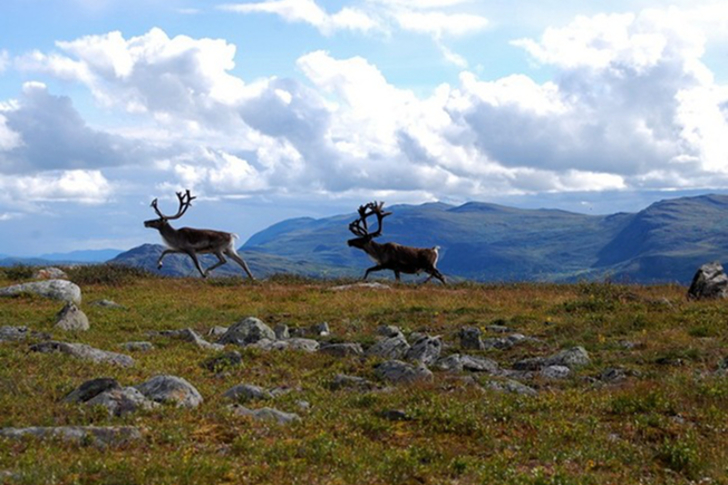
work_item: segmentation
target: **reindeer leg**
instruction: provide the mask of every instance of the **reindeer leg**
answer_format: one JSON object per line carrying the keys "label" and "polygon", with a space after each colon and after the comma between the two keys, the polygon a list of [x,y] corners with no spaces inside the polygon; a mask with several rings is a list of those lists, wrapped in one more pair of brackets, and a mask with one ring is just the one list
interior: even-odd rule
{"label": "reindeer leg", "polygon": [[223,255],[222,253],[218,252],[214,254],[218,257],[218,262],[211,266],[205,270],[205,276],[209,275],[211,271],[222,265],[226,263],[227,261]]}
{"label": "reindeer leg", "polygon": [[255,279],[250,270],[247,264],[242,257],[240,257],[238,253],[233,249],[230,249],[225,252],[227,255],[241,266],[251,280],[255,280]]}
{"label": "reindeer leg", "polygon": [[370,272],[377,271],[379,271],[386,268],[380,265],[376,265],[376,266],[371,267],[366,270],[363,280],[366,280]]}
{"label": "reindeer leg", "polygon": [[200,273],[203,278],[207,278],[207,275],[202,269],[199,262],[197,255],[194,251],[190,250],[189,251],[185,251],[185,253],[189,255],[193,261],[195,265],[195,266]]}
{"label": "reindeer leg", "polygon": [[180,252],[180,251],[172,249],[165,249],[161,254],[157,262],[157,269],[161,269],[163,265],[162,261],[164,257],[168,254],[176,253]]}

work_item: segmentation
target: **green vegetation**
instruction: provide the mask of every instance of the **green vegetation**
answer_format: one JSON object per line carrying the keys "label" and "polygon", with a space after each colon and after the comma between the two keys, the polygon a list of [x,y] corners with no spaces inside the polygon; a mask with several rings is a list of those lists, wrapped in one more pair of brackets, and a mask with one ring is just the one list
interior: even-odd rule
{"label": "green vegetation", "polygon": [[[83,289],[83,309],[92,324],[88,332],[65,334],[52,327],[61,303],[30,296],[0,299],[0,325],[23,325],[62,340],[84,343],[117,352],[124,341],[153,340],[154,351],[130,353],[137,362],[132,369],[86,363],[64,355],[28,352],[29,341],[0,343],[0,427],[80,425],[131,425],[143,428],[144,440],[124,447],[104,449],[52,441],[0,439],[0,482],[31,484],[349,484],[642,484],[728,483],[728,377],[717,372],[718,364],[728,354],[728,303],[686,301],[682,286],[632,286],[593,283],[568,285],[528,284],[395,285],[391,290],[329,291],[337,282],[279,276],[257,284],[239,278],[173,279],[107,265],[67,271]],[[334,341],[373,343],[378,325],[397,325],[406,333],[417,331],[440,336],[459,353],[457,334],[463,326],[478,326],[491,338],[486,326],[500,324],[537,339],[503,350],[467,351],[496,360],[505,369],[521,358],[549,355],[577,344],[586,348],[593,362],[566,379],[549,381],[539,377],[525,383],[540,391],[535,398],[501,392],[486,387],[493,377],[472,373],[473,381],[435,370],[434,382],[377,391],[331,390],[329,384],[338,373],[360,376],[376,382],[373,359],[240,348],[244,363],[216,375],[198,364],[219,353],[166,337],[148,337],[148,331],[191,327],[203,335],[214,325],[227,326],[251,314],[268,323],[302,327],[328,321]],[[138,384],[159,373],[184,377],[200,391],[206,401],[194,411],[167,406],[122,417],[108,417],[105,410],[61,402],[63,396],[89,378],[114,377],[124,386]],[[270,406],[301,415],[302,421],[284,427],[231,414],[221,393],[239,383],[294,389],[272,401],[247,403],[252,407]],[[598,378],[608,368],[623,368],[626,378],[610,383]],[[0,287],[15,283],[22,275],[6,269],[0,273]],[[88,304],[99,299],[112,299],[124,308],[105,308]],[[407,419],[393,420],[386,412],[399,409]],[[308,401],[310,410],[302,410],[297,402]]]}

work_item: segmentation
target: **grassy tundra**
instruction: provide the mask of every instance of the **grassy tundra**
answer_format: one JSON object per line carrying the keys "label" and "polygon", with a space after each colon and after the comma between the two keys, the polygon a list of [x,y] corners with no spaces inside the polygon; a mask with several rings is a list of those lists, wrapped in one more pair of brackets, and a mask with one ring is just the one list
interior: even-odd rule
{"label": "grassy tundra", "polygon": [[[686,302],[684,288],[676,286],[625,286],[610,284],[543,285],[535,284],[426,286],[394,285],[391,290],[329,291],[334,282],[274,279],[256,284],[240,280],[165,279],[107,267],[69,269],[70,278],[81,286],[91,330],[68,334],[52,328],[61,303],[27,295],[0,299],[0,325],[23,325],[62,340],[120,352],[123,341],[153,340],[153,351],[132,353],[137,365],[128,369],[84,362],[65,355],[28,352],[31,341],[0,343],[0,428],[62,425],[137,426],[143,428],[143,440],[122,448],[104,448],[30,439],[0,441],[0,482],[34,484],[284,484],[289,483],[368,484],[637,484],[728,483],[728,377],[717,369],[728,354],[728,302]],[[487,384],[499,377],[463,372],[475,379],[454,379],[450,373],[435,370],[434,382],[396,386],[387,391],[330,390],[329,384],[337,374],[361,376],[375,382],[376,359],[242,348],[243,364],[218,375],[200,367],[200,362],[219,353],[180,340],[147,336],[146,331],[191,328],[203,335],[214,325],[228,326],[246,316],[256,316],[271,326],[280,322],[299,328],[326,321],[332,330],[328,340],[372,345],[379,325],[398,325],[406,335],[414,331],[443,336],[447,352],[461,352],[457,332],[464,326],[504,325],[539,340],[500,350],[466,351],[496,360],[505,369],[524,357],[545,356],[576,345],[586,347],[592,362],[561,381],[536,377],[524,383],[538,390],[537,396],[524,396],[490,389]],[[159,373],[183,377],[198,389],[206,401],[194,410],[166,406],[121,417],[109,417],[103,409],[61,402],[63,396],[88,379],[114,376],[123,386],[138,384]],[[294,390],[271,401],[249,403],[250,407],[268,406],[302,415],[300,422],[284,426],[233,415],[221,393],[242,382],[269,388],[285,386]],[[597,378],[606,368],[624,368],[627,378],[610,384]],[[12,284],[25,275],[17,270],[0,271],[0,287]],[[112,299],[126,309],[112,309],[88,305],[98,299]],[[309,410],[301,410],[299,401],[309,402]],[[404,419],[392,419],[393,409]]]}

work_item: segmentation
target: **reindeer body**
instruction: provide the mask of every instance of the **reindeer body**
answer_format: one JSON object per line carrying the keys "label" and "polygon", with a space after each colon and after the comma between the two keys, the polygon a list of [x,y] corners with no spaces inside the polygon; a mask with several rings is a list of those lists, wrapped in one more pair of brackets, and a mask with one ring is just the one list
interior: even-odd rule
{"label": "reindeer body", "polygon": [[[383,243],[378,243],[372,239],[381,235],[381,219],[392,213],[382,213],[383,202],[379,204],[373,203],[359,208],[360,219],[350,224],[350,230],[359,237],[347,241],[348,245],[362,250],[377,264],[366,270],[364,277],[365,280],[370,272],[384,270],[393,270],[396,280],[400,280],[400,274],[418,274],[422,272],[429,274],[426,282],[435,277],[445,284],[445,279],[436,267],[437,260],[439,256],[438,247],[428,248],[420,248],[405,246],[393,242]],[[366,216],[376,215],[379,222],[379,227],[377,231],[369,234],[366,223]],[[372,209],[371,213],[366,211]]]}
{"label": "reindeer body", "polygon": [[[165,216],[157,209],[157,199],[153,201],[152,206],[160,217],[156,219],[150,220],[144,222],[145,227],[157,229],[168,248],[162,252],[157,263],[158,268],[163,267],[163,259],[167,254],[176,253],[184,253],[190,257],[204,279],[211,271],[227,262],[226,255],[238,263],[250,278],[254,279],[246,263],[238,254],[234,246],[236,235],[227,232],[204,229],[197,229],[185,227],[178,229],[173,228],[168,221],[180,217],[189,208],[192,198],[187,190],[186,195],[177,194],[180,201],[180,208],[176,216]],[[203,272],[196,254],[208,254],[215,254],[219,261]]]}

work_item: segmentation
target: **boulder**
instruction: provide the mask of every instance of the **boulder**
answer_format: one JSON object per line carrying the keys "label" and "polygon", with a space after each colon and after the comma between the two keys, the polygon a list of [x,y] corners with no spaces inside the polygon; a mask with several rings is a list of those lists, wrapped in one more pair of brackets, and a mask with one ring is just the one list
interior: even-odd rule
{"label": "boulder", "polygon": [[235,400],[240,402],[244,402],[252,400],[268,400],[273,398],[273,395],[268,391],[258,386],[247,384],[239,384],[227,390],[223,395],[224,397]]}
{"label": "boulder", "polygon": [[89,401],[98,395],[109,390],[120,389],[122,388],[114,378],[96,378],[83,383],[77,388],[64,397],[62,401],[76,403]]}
{"label": "boulder", "polygon": [[465,349],[474,350],[480,350],[484,348],[484,345],[482,339],[482,332],[479,328],[475,327],[464,327],[459,331],[460,344],[461,348]]}
{"label": "boulder", "polygon": [[28,293],[37,295],[48,298],[71,302],[80,304],[82,299],[81,290],[78,286],[69,281],[56,279],[46,281],[26,283],[14,285],[0,289],[0,296],[15,296]]}
{"label": "boulder", "polygon": [[121,416],[135,412],[141,409],[148,410],[159,406],[159,404],[146,398],[140,391],[133,387],[127,387],[123,388],[116,388],[105,391],[86,401],[86,405],[91,406],[101,406],[107,409],[109,416]]}
{"label": "boulder", "polygon": [[363,355],[363,351],[361,345],[357,343],[335,343],[333,344],[329,344],[323,345],[319,348],[319,352],[338,357],[358,356]]}
{"label": "boulder", "polygon": [[429,382],[433,380],[433,374],[425,366],[421,364],[417,366],[397,360],[392,360],[381,363],[375,367],[375,373],[381,379],[396,384],[409,384],[417,382]]}
{"label": "boulder", "polygon": [[85,331],[90,328],[89,321],[84,312],[78,308],[76,304],[72,302],[68,302],[59,312],[56,316],[57,323],[55,325],[56,328],[67,331]]}
{"label": "boulder", "polygon": [[198,347],[205,349],[216,350],[221,350],[225,347],[223,345],[211,343],[206,341],[198,334],[190,328],[186,328],[181,330],[178,335],[178,338],[187,342],[191,342]]}
{"label": "boulder", "polygon": [[378,357],[391,360],[403,359],[410,347],[404,336],[397,330],[398,333],[394,333],[394,335],[379,341],[366,350],[366,355]]}
{"label": "boulder", "polygon": [[407,351],[404,358],[409,361],[413,361],[421,363],[425,365],[429,365],[434,363],[439,359],[442,348],[442,342],[440,337],[435,337],[423,336],[414,342],[414,343]]}
{"label": "boulder", "polygon": [[695,274],[687,294],[689,299],[701,300],[702,299],[716,299],[728,297],[728,277],[724,272],[722,265],[718,262],[713,262],[702,265]]}
{"label": "boulder", "polygon": [[45,268],[41,268],[36,271],[33,276],[34,279],[46,279],[44,280],[53,279],[68,279],[68,275],[64,271],[59,268],[55,267],[47,267]]}
{"label": "boulder", "polygon": [[286,413],[273,408],[266,407],[259,409],[251,409],[237,404],[230,407],[237,416],[250,416],[256,420],[269,421],[274,421],[280,424],[289,424],[301,420],[300,416],[294,413]]}
{"label": "boulder", "polygon": [[546,367],[545,367],[540,370],[540,375],[547,379],[556,380],[565,379],[570,376],[572,370],[568,367],[560,365],[551,365]]}
{"label": "boulder", "polygon": [[248,317],[232,325],[217,342],[219,344],[231,344],[244,346],[255,343],[263,339],[276,341],[276,334],[270,327],[257,318],[252,317]]}
{"label": "boulder", "polygon": [[146,398],[159,403],[172,403],[180,407],[196,408],[204,401],[197,389],[184,379],[179,377],[167,375],[158,375],[143,383],[135,386]]}
{"label": "boulder", "polygon": [[124,367],[130,367],[134,365],[134,360],[129,356],[113,352],[105,351],[91,347],[85,344],[60,342],[56,341],[45,341],[31,346],[29,350],[38,352],[47,353],[58,352],[70,355],[76,358],[97,363],[107,363]]}
{"label": "boulder", "polygon": [[31,436],[41,439],[57,439],[79,445],[91,444],[101,448],[123,446],[135,441],[141,440],[142,434],[139,428],[131,426],[109,427],[87,426],[63,426],[59,427],[0,428],[0,438],[21,439]]}

